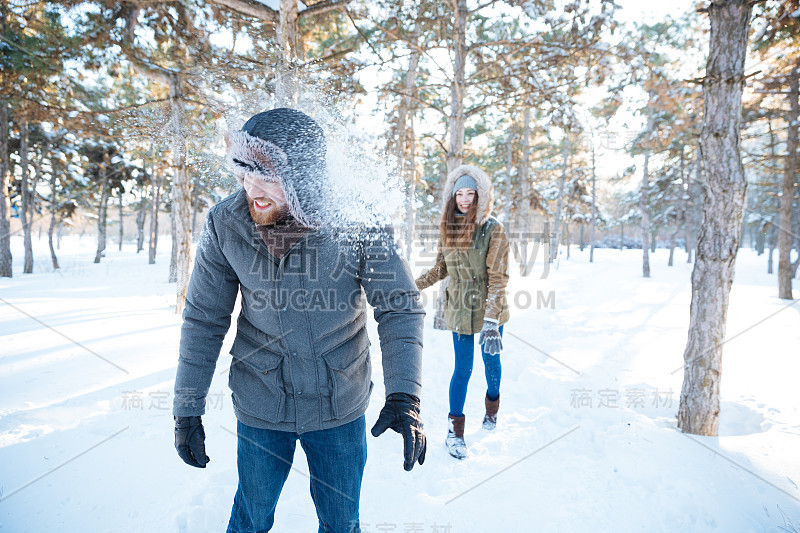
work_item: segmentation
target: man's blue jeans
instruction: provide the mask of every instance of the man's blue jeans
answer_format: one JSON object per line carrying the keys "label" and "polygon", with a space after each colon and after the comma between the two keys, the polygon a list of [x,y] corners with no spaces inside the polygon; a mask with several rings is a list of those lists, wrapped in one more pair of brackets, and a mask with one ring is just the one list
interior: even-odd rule
{"label": "man's blue jeans", "polygon": [[[475,335],[466,335],[453,332],[453,339],[455,354],[455,366],[449,389],[450,415],[457,417],[463,416],[463,410],[466,398],[467,390],[473,367]],[[486,353],[481,345],[481,350],[487,384],[487,394],[491,400],[495,400],[500,394],[501,368],[500,355],[491,355]],[[499,331],[502,338],[504,326],[500,326]]]}
{"label": "man's blue jeans", "polygon": [[367,453],[365,416],[361,416],[353,422],[326,430],[298,433],[260,429],[237,423],[238,440],[237,461],[239,480],[227,533],[261,533],[272,529],[278,499],[291,467],[297,439],[307,456],[310,475],[310,488],[319,521],[319,533],[359,533],[359,505],[360,491]]}

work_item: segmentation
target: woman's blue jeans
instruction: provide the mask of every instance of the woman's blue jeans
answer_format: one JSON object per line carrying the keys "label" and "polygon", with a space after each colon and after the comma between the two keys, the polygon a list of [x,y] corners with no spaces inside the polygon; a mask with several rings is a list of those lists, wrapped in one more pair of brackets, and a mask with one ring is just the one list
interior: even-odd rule
{"label": "woman's blue jeans", "polygon": [[308,460],[311,493],[319,521],[319,533],[359,533],[359,502],[361,485],[367,454],[365,416],[354,421],[331,429],[301,433],[269,430],[251,427],[238,422],[237,462],[239,481],[227,533],[259,533],[268,531],[273,527],[275,511],[279,496],[291,468],[297,439],[299,440]]}
{"label": "woman's blue jeans", "polygon": [[[466,335],[453,332],[453,340],[455,352],[455,369],[451,379],[449,392],[450,410],[450,415],[457,417],[463,416],[463,410],[465,402],[468,384],[473,368],[475,335]],[[501,368],[500,355],[491,355],[486,353],[481,345],[481,351],[483,359],[487,384],[487,394],[491,400],[495,400],[500,394]],[[499,330],[502,338],[503,326],[499,326]]]}

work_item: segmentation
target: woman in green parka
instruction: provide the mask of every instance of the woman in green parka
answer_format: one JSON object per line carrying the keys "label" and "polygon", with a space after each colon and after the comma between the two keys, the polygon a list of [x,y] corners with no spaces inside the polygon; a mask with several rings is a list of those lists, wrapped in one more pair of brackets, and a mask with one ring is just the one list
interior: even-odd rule
{"label": "woman in green parka", "polygon": [[483,427],[489,430],[495,429],[499,404],[501,369],[500,359],[503,326],[509,319],[509,311],[505,294],[508,277],[508,240],[504,226],[491,215],[494,193],[490,179],[483,171],[473,165],[461,165],[449,173],[444,190],[439,246],[435,265],[416,280],[417,287],[422,290],[450,276],[446,291],[445,326],[452,331],[455,354],[455,365],[449,391],[450,410],[446,444],[450,455],[459,459],[467,458],[467,448],[464,439],[465,416],[463,410],[474,357],[474,335],[478,333],[484,363],[487,386]]}

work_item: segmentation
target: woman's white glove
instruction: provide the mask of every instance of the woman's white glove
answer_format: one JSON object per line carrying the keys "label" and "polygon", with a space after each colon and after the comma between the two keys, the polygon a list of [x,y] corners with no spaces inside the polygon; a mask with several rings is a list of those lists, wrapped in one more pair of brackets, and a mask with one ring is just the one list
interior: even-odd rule
{"label": "woman's white glove", "polygon": [[489,320],[485,320],[479,336],[479,344],[484,346],[484,350],[487,354],[494,355],[499,355],[503,347],[502,342],[502,338],[499,331],[499,324]]}

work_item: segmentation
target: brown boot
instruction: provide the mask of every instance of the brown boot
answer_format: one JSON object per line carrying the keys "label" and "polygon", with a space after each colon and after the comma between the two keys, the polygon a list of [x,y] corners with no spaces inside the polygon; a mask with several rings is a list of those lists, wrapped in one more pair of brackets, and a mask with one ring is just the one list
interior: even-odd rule
{"label": "brown boot", "polygon": [[489,400],[488,393],[485,397],[485,405],[486,413],[484,418],[482,427],[487,430],[491,430],[495,429],[497,420],[497,415],[499,408],[499,396],[493,401]]}
{"label": "brown boot", "polygon": [[464,437],[465,416],[458,417],[454,417],[448,414],[448,432],[446,440],[446,444],[449,454],[454,457],[461,460],[467,458],[467,449]]}

